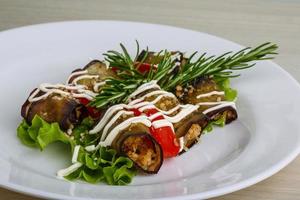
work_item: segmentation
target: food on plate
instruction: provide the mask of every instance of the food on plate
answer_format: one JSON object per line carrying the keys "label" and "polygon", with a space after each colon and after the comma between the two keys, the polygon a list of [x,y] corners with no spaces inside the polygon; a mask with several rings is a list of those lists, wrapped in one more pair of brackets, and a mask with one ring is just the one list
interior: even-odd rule
{"label": "food on plate", "polygon": [[17,129],[18,137],[26,145],[42,149],[54,142],[59,141],[69,144],[72,153],[71,164],[68,168],[57,171],[57,178],[73,180],[80,179],[90,183],[105,182],[112,185],[125,185],[130,183],[137,171],[150,174],[158,173],[165,159],[173,158],[187,151],[200,140],[201,135],[211,131],[215,125],[222,126],[236,120],[238,116],[235,102],[237,98],[237,91],[231,88],[229,79],[237,76],[234,71],[248,68],[254,65],[253,61],[271,59],[277,48],[274,44],[266,43],[252,49],[247,48],[234,53],[226,53],[220,56],[206,56],[206,53],[199,55],[195,52],[189,56],[179,51],[163,51],[157,52],[145,50],[139,51],[139,46],[137,42],[137,53],[133,59],[121,43],[121,52],[111,50],[104,53],[104,61],[94,60],[81,69],[76,69],[69,75],[64,84],[57,84],[43,83],[33,90],[23,105],[20,113],[24,119]]}

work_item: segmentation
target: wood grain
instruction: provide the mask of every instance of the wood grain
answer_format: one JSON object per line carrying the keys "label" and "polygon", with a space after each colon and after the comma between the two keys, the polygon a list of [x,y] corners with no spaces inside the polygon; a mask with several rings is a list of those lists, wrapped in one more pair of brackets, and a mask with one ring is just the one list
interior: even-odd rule
{"label": "wood grain", "polygon": [[[236,42],[245,45],[255,45],[262,42],[271,41],[280,45],[280,53],[275,61],[289,72],[300,82],[300,75],[299,59],[300,51],[300,1],[292,0],[272,0],[258,1],[260,0],[246,1],[231,0],[223,1],[199,1],[195,0],[179,1],[166,0],[162,1],[157,0],[147,1],[131,0],[127,1],[117,0],[106,0],[102,1],[92,0],[85,1],[77,0],[62,0],[58,1],[52,0],[17,0],[13,1],[9,0],[0,0],[0,31],[21,26],[33,24],[57,21],[95,19],[103,20],[107,19],[114,20],[125,20],[164,24],[182,27],[210,33]],[[235,200],[239,199],[248,200],[260,199],[269,200],[274,199],[283,200],[300,199],[300,156],[291,163],[291,164],[272,177],[255,185],[237,192],[216,198],[213,200]],[[17,193],[4,189],[0,189],[0,199],[17,199],[24,200],[39,199],[32,197]]]}

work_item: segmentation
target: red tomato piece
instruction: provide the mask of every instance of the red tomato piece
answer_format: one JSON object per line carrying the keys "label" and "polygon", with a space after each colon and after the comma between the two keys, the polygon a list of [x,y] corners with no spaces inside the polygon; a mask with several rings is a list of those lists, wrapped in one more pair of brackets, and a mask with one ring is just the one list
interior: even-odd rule
{"label": "red tomato piece", "polygon": [[[151,134],[160,145],[161,145],[163,152],[165,158],[173,157],[177,155],[178,155],[180,147],[174,132],[171,127],[167,126],[159,128],[157,128],[157,129],[152,126],[150,129],[150,132]],[[156,109],[149,109],[145,111],[146,116],[150,116],[158,112],[158,110]],[[161,115],[152,120],[153,121],[164,119],[165,118]]]}
{"label": "red tomato piece", "polygon": [[138,66],[139,64],[138,69],[138,71],[142,73],[146,73],[150,71],[151,67],[151,64],[145,63],[140,63],[142,64],[137,63]]}
{"label": "red tomato piece", "polygon": [[140,116],[142,113],[136,108],[131,108],[133,109],[129,109],[129,110],[134,112],[134,116]]}
{"label": "red tomato piece", "polygon": [[163,151],[163,154],[165,158],[173,157],[177,155],[178,155],[180,147],[178,144],[177,138],[176,137],[173,131],[170,127],[166,126],[167,127],[163,127],[156,129],[153,127],[150,128],[150,131],[152,135],[161,146]]}
{"label": "red tomato piece", "polygon": [[90,100],[89,100],[85,98],[78,98],[81,104],[83,104],[86,108],[88,112],[89,116],[93,117],[91,118],[96,118],[100,117],[101,113],[100,111],[93,107],[87,105],[90,103]]}

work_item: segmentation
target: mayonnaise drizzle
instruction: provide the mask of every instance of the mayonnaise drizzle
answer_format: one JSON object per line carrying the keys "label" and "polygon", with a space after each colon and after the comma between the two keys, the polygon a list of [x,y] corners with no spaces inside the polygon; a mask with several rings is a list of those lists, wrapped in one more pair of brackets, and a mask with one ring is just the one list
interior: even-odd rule
{"label": "mayonnaise drizzle", "polygon": [[224,95],[225,94],[224,91],[214,91],[207,93],[198,95],[196,98],[199,99],[199,98],[208,97],[214,95]]}
{"label": "mayonnaise drizzle", "polygon": [[70,81],[73,76],[81,75],[86,74],[89,72],[86,70],[81,70],[79,71],[78,71],[71,73],[66,82],[66,84],[69,84]]}
{"label": "mayonnaise drizzle", "polygon": [[180,147],[179,152],[181,152],[184,148],[184,137],[183,136],[179,138],[179,143]]}
{"label": "mayonnaise drizzle", "polygon": [[82,163],[77,162],[75,163],[69,167],[64,169],[62,169],[57,172],[57,177],[61,179],[64,179],[65,176],[67,176],[75,171],[82,166]]}
{"label": "mayonnaise drizzle", "polygon": [[102,129],[114,113],[118,111],[123,109],[125,104],[119,104],[115,105],[111,107],[107,110],[102,118],[99,122],[93,129],[89,131],[89,134],[95,134],[101,131]]}
{"label": "mayonnaise drizzle", "polygon": [[141,93],[147,90],[152,89],[161,89],[159,85],[158,85],[156,80],[153,80],[149,82],[144,84],[137,88],[137,90],[132,93],[128,96],[128,99],[131,99]]}
{"label": "mayonnaise drizzle", "polygon": [[93,89],[94,91],[98,91],[100,89],[98,88],[106,84],[106,81],[100,81],[102,82],[98,82],[94,84]]}
{"label": "mayonnaise drizzle", "polygon": [[148,127],[152,126],[151,125],[151,120],[150,122],[146,116],[139,116],[137,117],[133,117],[126,120],[115,127],[106,138],[104,141],[100,141],[96,148],[96,149],[100,147],[101,146],[110,146],[114,139],[119,133],[121,131],[125,129],[131,124],[137,123],[141,123]]}
{"label": "mayonnaise drizzle", "polygon": [[83,75],[76,77],[72,82],[73,84],[77,84],[78,81],[84,79],[95,79],[99,78],[99,75]]}
{"label": "mayonnaise drizzle", "polygon": [[202,105],[209,105],[207,106],[212,105],[217,105],[232,102],[230,101],[218,101],[214,102],[200,102],[196,104],[201,106]]}
{"label": "mayonnaise drizzle", "polygon": [[150,119],[151,121],[160,116],[162,116],[164,115],[160,112],[158,112],[148,117],[149,121]]}
{"label": "mayonnaise drizzle", "polygon": [[168,121],[172,123],[176,123],[180,121],[188,115],[195,111],[200,107],[196,105],[186,104],[189,105],[180,110],[180,112],[176,114],[177,115],[171,117],[167,116],[164,116]]}
{"label": "mayonnaise drizzle", "polygon": [[120,117],[124,114],[125,115],[131,115],[135,114],[131,111],[128,111],[122,110],[120,111],[115,115],[114,116],[105,127],[104,126],[103,132],[101,136],[101,140],[104,140],[110,127],[117,121],[119,117]]}
{"label": "mayonnaise drizzle", "polygon": [[[43,83],[29,96],[28,100],[29,102],[33,102],[38,101],[47,97],[51,94],[54,93],[60,94],[66,96],[70,95],[72,94],[68,91],[64,91],[63,89],[67,90],[76,91],[86,92],[89,91],[83,88],[87,88],[83,85],[77,85],[75,86],[71,85],[55,84]],[[35,96],[41,91],[46,93],[37,97]]]}
{"label": "mayonnaise drizzle", "polygon": [[165,119],[160,119],[162,120],[159,120],[152,122],[152,126],[156,129],[169,126],[173,131],[174,133],[174,128],[172,123]]}
{"label": "mayonnaise drizzle", "polygon": [[79,150],[80,150],[80,145],[77,145],[74,147],[74,151],[72,157],[72,162],[73,164],[77,162]]}
{"label": "mayonnaise drizzle", "polygon": [[234,107],[232,108],[236,109],[235,102],[225,102],[227,103],[222,103],[219,105],[209,108],[202,112],[205,114],[209,113],[210,112],[224,107],[229,106]]}

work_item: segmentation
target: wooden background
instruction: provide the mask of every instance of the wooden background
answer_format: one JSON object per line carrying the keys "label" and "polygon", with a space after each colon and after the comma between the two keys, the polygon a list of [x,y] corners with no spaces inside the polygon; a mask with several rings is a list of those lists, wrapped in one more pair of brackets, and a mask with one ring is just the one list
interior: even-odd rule
{"label": "wooden background", "polygon": [[[145,1],[137,0],[107,0],[103,1],[91,0],[13,0],[0,0],[0,31],[21,26],[33,24],[57,21],[94,19],[103,20],[107,19],[112,20],[125,20],[164,24],[187,28],[209,33],[215,35],[226,38],[246,46],[251,45],[255,45],[267,41],[271,41],[276,43],[280,46],[279,54],[275,61],[294,76],[300,82],[300,68],[299,64],[300,46],[300,1],[294,0],[267,0],[263,1],[255,0],[250,1],[234,0],[221,1],[216,0],[202,1],[192,0],[180,1],[164,0],[166,1],[152,0]],[[300,156],[291,163],[291,164],[270,178],[246,189],[216,198],[214,200],[249,200],[260,199],[269,200],[273,199],[284,200],[295,200],[300,199]],[[36,198],[2,189],[0,187],[0,199],[37,200]]]}

